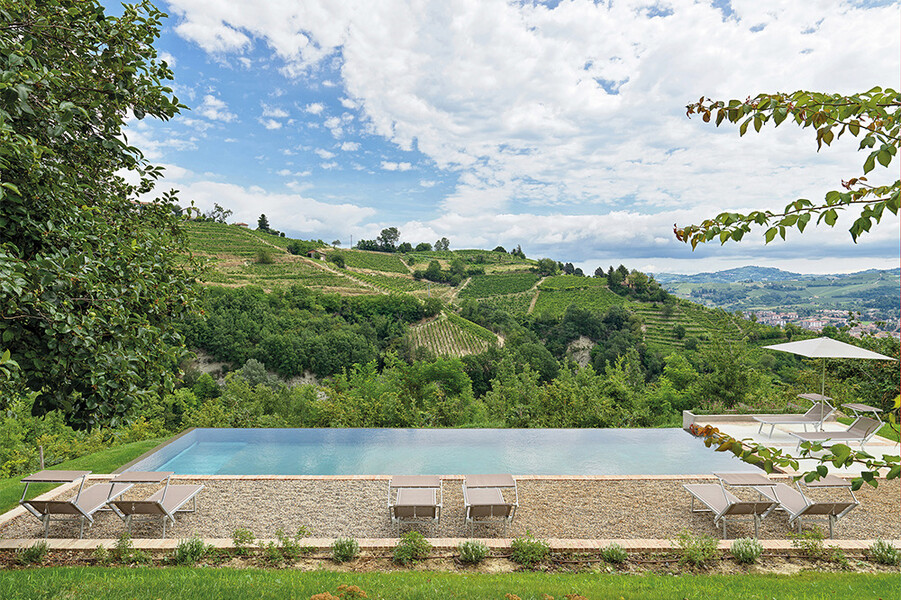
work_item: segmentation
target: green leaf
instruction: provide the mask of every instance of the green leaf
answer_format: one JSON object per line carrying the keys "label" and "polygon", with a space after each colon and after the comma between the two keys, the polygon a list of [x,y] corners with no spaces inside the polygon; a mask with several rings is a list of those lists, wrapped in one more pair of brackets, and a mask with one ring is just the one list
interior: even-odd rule
{"label": "green leaf", "polygon": [[878,152],[877,157],[878,162],[884,167],[886,167],[891,163],[892,157],[891,153],[883,149]]}
{"label": "green leaf", "polygon": [[874,152],[869,155],[865,161],[863,168],[864,175],[875,169],[875,163],[877,152]]}

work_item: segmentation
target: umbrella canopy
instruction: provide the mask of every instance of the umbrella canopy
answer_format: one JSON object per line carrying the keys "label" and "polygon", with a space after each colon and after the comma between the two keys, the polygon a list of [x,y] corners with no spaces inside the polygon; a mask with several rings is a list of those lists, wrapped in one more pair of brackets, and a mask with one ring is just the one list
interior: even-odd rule
{"label": "umbrella canopy", "polygon": [[811,339],[766,346],[764,348],[792,353],[811,358],[848,358],[894,360],[896,359],[827,337]]}
{"label": "umbrella canopy", "polygon": [[[765,346],[763,348],[787,352],[810,358],[846,358],[892,360],[896,359],[849,344],[825,337]],[[825,361],[823,361],[823,372],[821,384],[821,396],[824,396],[825,378]],[[821,418],[823,409],[821,404]]]}

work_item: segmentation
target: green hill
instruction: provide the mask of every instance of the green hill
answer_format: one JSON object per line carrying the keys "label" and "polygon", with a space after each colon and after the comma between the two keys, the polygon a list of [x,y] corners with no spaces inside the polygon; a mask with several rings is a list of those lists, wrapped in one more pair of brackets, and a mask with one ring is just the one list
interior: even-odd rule
{"label": "green hill", "polygon": [[[400,254],[341,249],[314,242],[300,241],[298,247],[316,251],[312,257],[292,255],[287,249],[296,241],[232,225],[207,222],[187,224],[192,253],[203,259],[206,267],[200,278],[207,284],[233,286],[257,285],[267,290],[299,284],[311,288],[343,295],[408,294],[423,299],[435,296],[453,309],[468,301],[502,310],[519,319],[531,316],[561,318],[570,305],[603,313],[613,306],[621,306],[640,318],[644,340],[651,348],[667,353],[683,347],[688,339],[741,339],[760,327],[731,313],[707,308],[685,300],[670,304],[636,301],[608,290],[606,279],[571,275],[542,277],[531,270],[537,262],[501,252],[473,249]],[[414,346],[424,346],[438,355],[459,356],[482,351],[499,342],[495,334],[448,311],[434,320],[410,327],[407,339]],[[444,270],[456,259],[485,271],[454,286],[415,279],[412,272],[436,259]],[[343,258],[344,266],[340,269],[334,261],[337,255]],[[261,261],[261,252],[269,257]]]}

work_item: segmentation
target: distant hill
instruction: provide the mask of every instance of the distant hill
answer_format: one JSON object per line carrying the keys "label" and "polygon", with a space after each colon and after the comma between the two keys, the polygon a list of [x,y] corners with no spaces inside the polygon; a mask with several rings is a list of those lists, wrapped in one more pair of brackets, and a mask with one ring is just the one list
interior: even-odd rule
{"label": "distant hill", "polygon": [[850,278],[862,275],[882,273],[896,277],[901,273],[901,269],[886,270],[882,271],[873,269],[847,274],[803,274],[785,271],[777,268],[753,266],[745,266],[737,268],[713,272],[705,272],[691,275],[667,273],[652,274],[660,284],[675,283],[725,283],[779,281],[795,281],[821,279],[835,279]]}

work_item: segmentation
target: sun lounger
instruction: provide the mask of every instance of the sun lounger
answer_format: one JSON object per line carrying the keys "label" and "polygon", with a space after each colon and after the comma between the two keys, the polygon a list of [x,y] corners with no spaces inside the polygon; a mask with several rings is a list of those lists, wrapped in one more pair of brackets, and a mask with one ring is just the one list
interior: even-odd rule
{"label": "sun lounger", "polygon": [[389,517],[397,532],[401,522],[408,522],[427,521],[437,528],[443,503],[443,497],[440,478],[436,476],[393,476],[389,484],[389,496],[388,501]]}
{"label": "sun lounger", "polygon": [[761,433],[764,425],[771,425],[769,437],[772,437],[776,425],[803,425],[806,433],[808,424],[814,426],[818,429],[822,429],[823,423],[835,410],[832,406],[825,402],[816,402],[805,414],[765,415],[760,415],[754,416],[754,419],[761,423],[757,433]]}
{"label": "sun lounger", "polygon": [[[759,526],[762,519],[777,507],[777,502],[773,500],[761,501],[743,501],[727,490],[721,484],[683,484],[683,486],[692,496],[691,513],[704,512],[712,512],[715,526],[722,523],[723,537],[727,539],[726,522],[727,518],[750,517],[754,524],[754,537],[758,538]],[[699,501],[707,508],[701,509],[695,509],[695,500]]]}
{"label": "sun lounger", "polygon": [[802,441],[827,443],[852,442],[859,443],[862,451],[866,444],[876,433],[883,424],[875,419],[860,416],[846,430],[842,431],[803,432],[792,432],[791,435],[799,439],[796,451],[800,449]]}
{"label": "sun lounger", "polygon": [[[131,522],[135,516],[144,516],[151,519],[158,518],[162,520],[162,537],[165,538],[168,520],[174,525],[176,512],[196,512],[196,495],[205,487],[201,484],[167,485],[144,500],[116,500],[109,503],[116,513],[125,520],[130,535],[131,531]],[[181,508],[191,500],[193,508],[189,509]]]}
{"label": "sun lounger", "polygon": [[[463,489],[464,503],[464,522],[469,524],[471,536],[475,524],[495,523],[502,522],[505,536],[507,525],[513,521],[518,504],[518,489],[515,481],[511,475],[507,474],[499,475],[468,475],[464,477]],[[504,496],[503,491],[512,488],[513,502],[509,502]]]}
{"label": "sun lounger", "polygon": [[[126,483],[111,483],[97,484],[85,489],[84,484],[89,471],[63,471],[45,470],[22,479],[26,484],[20,504],[44,524],[44,538],[48,537],[50,520],[69,520],[76,518],[80,520],[79,538],[83,537],[84,527],[86,520],[92,526],[94,513],[106,506],[107,502],[118,497],[132,486]],[[75,496],[67,500],[25,500],[29,483],[72,483],[80,479],[81,483]]]}
{"label": "sun lounger", "polygon": [[760,486],[755,488],[760,494],[768,499],[778,503],[780,509],[785,511],[788,515],[790,527],[796,524],[800,534],[803,518],[814,517],[827,517],[829,526],[829,538],[833,537],[835,523],[858,505],[856,498],[852,501],[836,502],[831,501],[825,502],[814,502],[800,491],[783,483],[775,483],[771,486]]}

